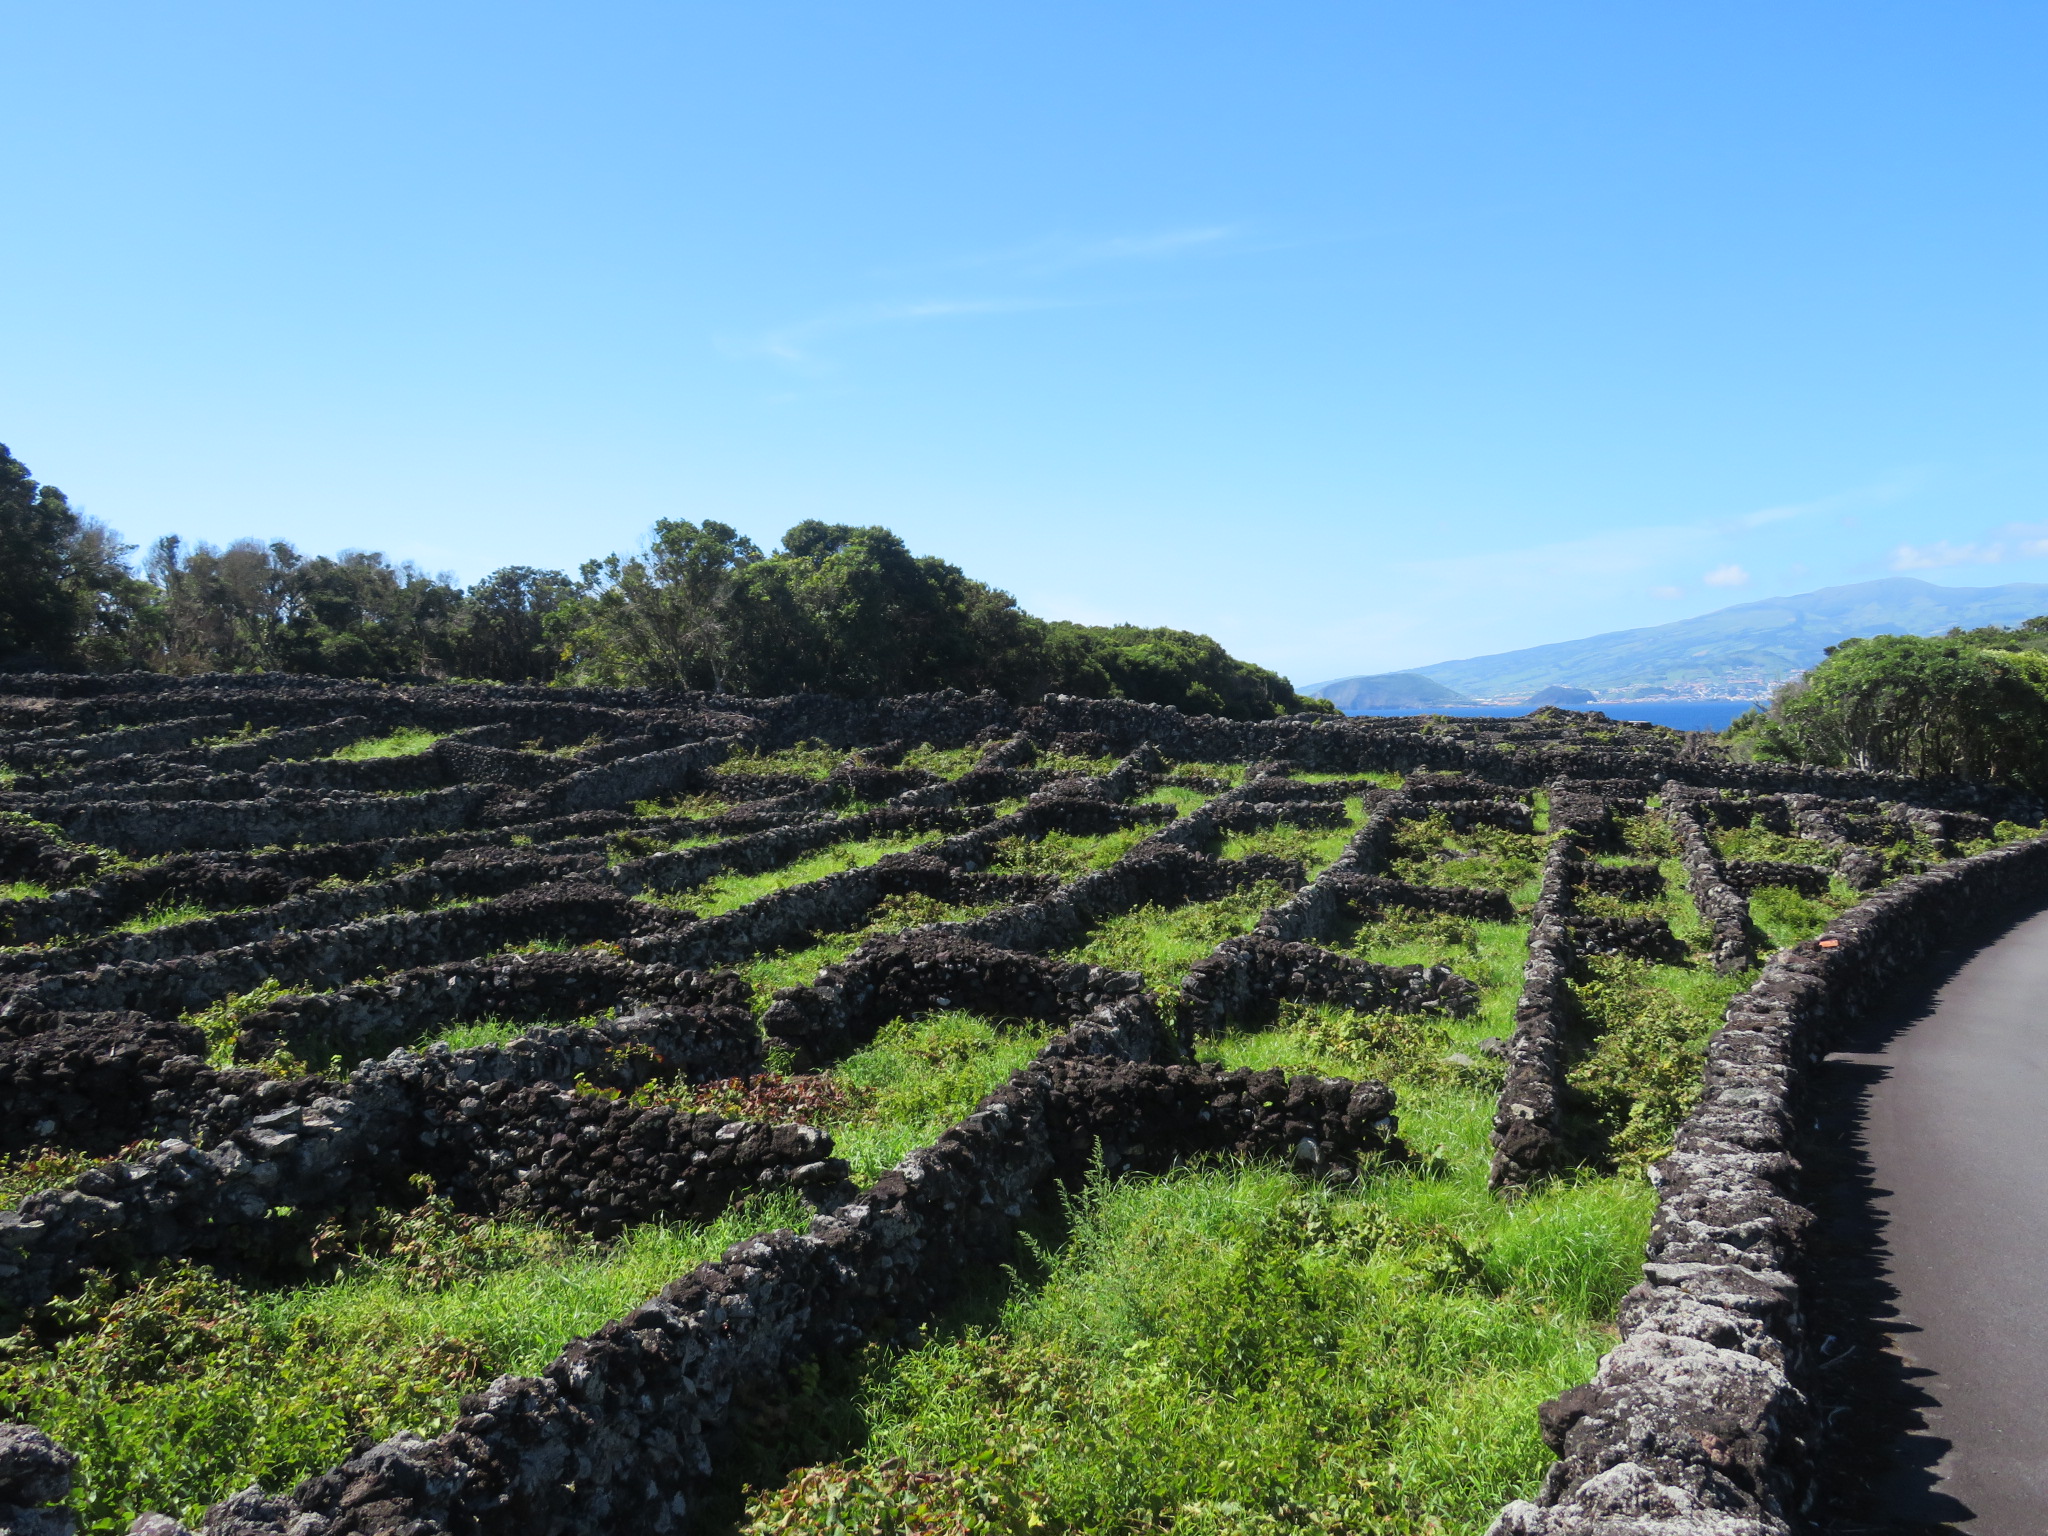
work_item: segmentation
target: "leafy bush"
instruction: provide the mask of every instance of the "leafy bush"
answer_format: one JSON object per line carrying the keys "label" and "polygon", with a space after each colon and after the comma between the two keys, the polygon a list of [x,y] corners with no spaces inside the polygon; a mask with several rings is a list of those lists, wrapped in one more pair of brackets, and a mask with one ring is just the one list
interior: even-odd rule
{"label": "leafy bush", "polygon": [[1732,724],[1727,736],[1739,753],[1761,758],[1900,772],[1924,778],[2008,781],[2036,789],[2048,787],[2048,657],[2031,650],[1984,649],[1954,638],[1885,635],[1842,642],[1811,673],[1780,690],[1767,712],[1750,711]]}
{"label": "leafy bush", "polygon": [[1676,1128],[1699,1100],[1704,1043],[1719,1025],[1726,1002],[1741,983],[1738,979],[1700,976],[1623,957],[1595,956],[1586,961],[1591,978],[1576,984],[1575,991],[1589,1039],[1566,1068],[1570,1104],[1593,1160],[1626,1170],[1644,1168],[1669,1151]]}

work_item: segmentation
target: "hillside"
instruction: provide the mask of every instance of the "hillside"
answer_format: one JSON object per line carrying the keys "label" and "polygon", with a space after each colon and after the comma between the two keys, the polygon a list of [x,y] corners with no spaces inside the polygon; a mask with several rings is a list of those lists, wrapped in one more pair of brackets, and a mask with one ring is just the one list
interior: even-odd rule
{"label": "hillside", "polygon": [[1328,699],[1341,710],[1352,712],[1370,708],[1394,708],[1420,706],[1452,706],[1473,702],[1453,689],[1413,671],[1350,677],[1320,684],[1305,691],[1311,696]]}
{"label": "hillside", "polygon": [[[1819,663],[1826,647],[1850,636],[1890,633],[1938,634],[1952,627],[2015,623],[2048,610],[2048,584],[2016,583],[1990,587],[1946,587],[1902,576],[1739,604],[1690,619],[1416,668],[1419,675],[1483,701],[1520,700],[1550,684],[1594,690],[1603,699],[1649,698],[1664,695],[1759,696],[1768,685]],[[1330,683],[1306,690],[1327,697]]]}

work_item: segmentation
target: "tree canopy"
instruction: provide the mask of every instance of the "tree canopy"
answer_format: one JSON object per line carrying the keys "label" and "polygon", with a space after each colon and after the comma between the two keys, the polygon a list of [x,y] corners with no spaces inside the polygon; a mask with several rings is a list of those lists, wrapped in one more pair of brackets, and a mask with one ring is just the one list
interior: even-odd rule
{"label": "tree canopy", "polygon": [[[1970,636],[1885,635],[1842,642],[1810,674],[1781,690],[1767,711],[1753,711],[1737,720],[1728,733],[1738,749],[1760,758],[1900,772],[1917,776],[2011,782],[2037,790],[2048,789],[2048,656],[2034,648],[1977,645]],[[2035,619],[2024,632],[2048,634],[2048,623]]]}
{"label": "tree canopy", "polygon": [[936,557],[914,555],[889,528],[806,521],[790,529],[771,553],[721,521],[659,520],[640,552],[587,561],[577,576],[526,567],[500,569],[467,589],[371,551],[309,557],[288,543],[242,539],[220,549],[167,536],[151,548],[140,580],[124,564],[130,550],[103,526],[79,518],[56,489],[39,485],[0,447],[0,663],[13,667],[144,667],[181,673],[267,669],[338,676],[402,675],[667,687],[762,696],[808,691],[865,697],[958,688],[1029,702],[1051,691],[1170,704],[1187,711],[1256,719],[1327,704],[1301,698],[1284,677],[1233,657],[1211,637],[1173,629],[1046,622],[1022,610],[1012,597]]}

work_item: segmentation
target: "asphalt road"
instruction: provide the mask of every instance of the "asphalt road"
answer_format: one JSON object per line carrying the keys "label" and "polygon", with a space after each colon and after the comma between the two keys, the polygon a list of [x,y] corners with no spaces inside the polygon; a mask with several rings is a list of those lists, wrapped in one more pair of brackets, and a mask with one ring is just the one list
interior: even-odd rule
{"label": "asphalt road", "polygon": [[1939,1459],[1915,1477],[1900,1450],[1897,1515],[1910,1503],[1974,1536],[2040,1536],[2048,1531],[2048,910],[2022,920],[1968,957],[1928,996],[1864,1042],[1870,1050],[1838,1052],[1835,1059],[1869,1068],[1862,1126],[1883,1238],[1885,1277],[1897,1291],[1894,1345],[1927,1397],[1923,1444],[1938,1447]]}

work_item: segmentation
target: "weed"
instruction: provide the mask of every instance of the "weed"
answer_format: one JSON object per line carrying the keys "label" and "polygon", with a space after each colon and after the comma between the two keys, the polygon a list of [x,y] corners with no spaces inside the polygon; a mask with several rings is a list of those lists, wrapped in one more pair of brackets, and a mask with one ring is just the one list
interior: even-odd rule
{"label": "weed", "polygon": [[431,1436],[453,1419],[458,1396],[501,1373],[536,1373],[573,1337],[590,1331],[764,1225],[802,1225],[803,1211],[794,1198],[747,1201],[705,1228],[642,1227],[605,1246],[520,1223],[473,1221],[430,1204],[365,1234],[382,1256],[352,1260],[339,1280],[272,1292],[250,1290],[195,1264],[167,1266],[128,1287],[101,1280],[79,1301],[50,1308],[56,1326],[16,1336],[0,1354],[0,1399],[81,1456],[76,1506],[91,1531],[118,1531],[143,1510],[171,1511],[195,1526],[204,1506],[256,1481],[275,1489],[338,1463],[359,1439],[410,1430]]}
{"label": "weed", "polygon": [[879,1031],[870,1045],[840,1061],[830,1074],[856,1109],[844,1120],[828,1115],[817,1122],[833,1131],[837,1154],[852,1163],[856,1182],[866,1184],[962,1117],[1037,1053],[1050,1031],[1037,1023],[1011,1027],[961,1011],[946,1011],[915,1020],[896,1020]]}
{"label": "weed", "polygon": [[767,895],[829,875],[870,865],[888,854],[911,851],[935,840],[937,834],[905,834],[844,842],[804,857],[780,868],[755,874],[726,873],[712,878],[684,893],[670,893],[674,902],[705,917],[726,912]]}
{"label": "weed", "polygon": [[1405,820],[1398,824],[1390,872],[1398,879],[1433,885],[1507,889],[1515,895],[1518,905],[1533,905],[1544,852],[1544,839],[1539,835],[1513,833],[1481,824],[1456,833],[1440,811],[1420,820]]}
{"label": "weed", "polygon": [[247,1020],[286,996],[296,995],[293,990],[275,978],[267,978],[255,988],[220,999],[204,1008],[185,1014],[182,1021],[199,1027],[208,1041],[208,1062],[220,1068],[236,1065],[233,1053],[236,1039]]}
{"label": "weed", "polygon": [[1050,875],[1067,882],[1096,870],[1108,868],[1152,833],[1149,828],[1131,828],[1104,835],[1094,836],[1054,832],[1037,839],[1016,835],[995,842],[990,869],[1002,873]]}
{"label": "weed", "polygon": [[[870,1441],[856,1463],[753,1502],[755,1530],[1002,1530],[988,1511],[1019,1511],[1048,1530],[1107,1531],[1415,1530],[1439,1521],[1478,1531],[1507,1499],[1532,1491],[1550,1459],[1535,1431],[1534,1404],[1587,1373],[1608,1337],[1601,1323],[1632,1280],[1650,1193],[1643,1185],[1557,1185],[1511,1208],[1490,1200],[1477,1161],[1453,1182],[1392,1168],[1346,1191],[1303,1185],[1277,1170],[1225,1168],[1090,1185],[1072,1207],[1068,1241],[1042,1258],[1045,1280],[1012,1295],[994,1329],[969,1328],[872,1368],[863,1406]],[[936,1475],[908,1490],[928,1499],[931,1523],[890,1525],[890,1499],[906,1482],[892,1466]]]}
{"label": "weed", "polygon": [[1264,910],[1287,900],[1292,893],[1274,882],[1261,882],[1217,900],[1169,908],[1150,905],[1105,919],[1085,943],[1066,953],[1064,958],[1143,974],[1149,989],[1164,999],[1175,997],[1182,976],[1224,939],[1250,931]]}
{"label": "weed", "polygon": [[1640,1170],[1668,1152],[1678,1124],[1699,1100],[1704,1043],[1720,1023],[1728,1001],[1752,977],[1726,977],[1613,956],[1595,956],[1585,962],[1591,976],[1574,987],[1589,1037],[1566,1065],[1566,1084],[1573,1113],[1581,1120],[1590,1158],[1624,1170]]}
{"label": "weed", "polygon": [[332,759],[357,761],[416,755],[426,752],[441,738],[441,734],[420,728],[404,727],[380,737],[362,739],[343,747],[331,754]]}
{"label": "weed", "polygon": [[115,926],[111,933],[140,934],[179,924],[205,920],[223,914],[194,903],[163,902],[156,905],[141,914]]}
{"label": "weed", "polygon": [[[64,1147],[32,1147],[0,1158],[0,1210],[15,1207],[29,1196],[68,1182],[105,1159]],[[124,1151],[124,1155],[140,1155],[148,1144],[139,1143]]]}
{"label": "weed", "polygon": [[51,893],[47,885],[32,881],[0,882],[0,900],[22,901],[47,898]]}
{"label": "weed", "polygon": [[1862,898],[1838,878],[1831,881],[1830,890],[1820,897],[1806,897],[1790,887],[1768,886],[1755,890],[1749,898],[1750,917],[1755,926],[1768,936],[1773,945],[1781,948],[1818,935],[1840,913]]}

